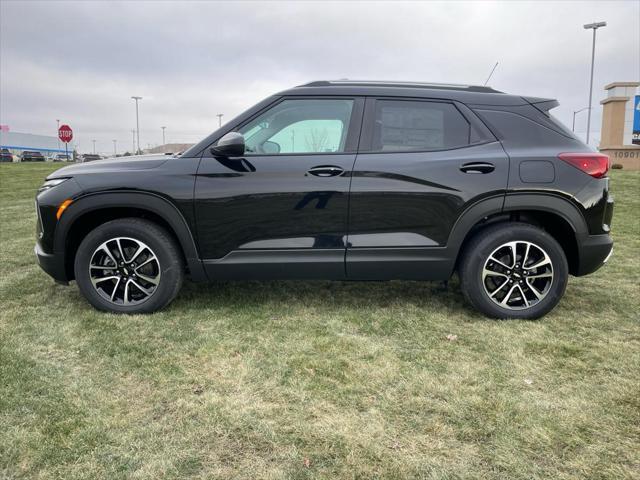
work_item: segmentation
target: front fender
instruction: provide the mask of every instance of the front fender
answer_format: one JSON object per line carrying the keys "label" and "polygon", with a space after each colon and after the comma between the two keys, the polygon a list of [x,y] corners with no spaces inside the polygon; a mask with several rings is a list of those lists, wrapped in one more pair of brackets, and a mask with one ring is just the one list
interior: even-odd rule
{"label": "front fender", "polygon": [[197,246],[187,222],[178,208],[170,201],[154,193],[134,191],[119,191],[117,192],[103,192],[87,194],[78,198],[67,208],[57,224],[53,244],[53,250],[56,255],[64,256],[69,232],[76,221],[90,212],[112,208],[134,208],[140,210],[146,210],[162,218],[172,229],[179,242],[187,262],[192,279],[196,281],[207,279],[198,254]]}

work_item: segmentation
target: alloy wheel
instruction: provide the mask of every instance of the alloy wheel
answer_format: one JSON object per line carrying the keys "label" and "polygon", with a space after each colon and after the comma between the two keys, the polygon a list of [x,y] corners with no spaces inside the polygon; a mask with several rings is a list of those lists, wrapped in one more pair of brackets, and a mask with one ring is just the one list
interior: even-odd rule
{"label": "alloy wheel", "polygon": [[522,310],[534,306],[546,297],[554,280],[554,274],[552,261],[546,251],[538,245],[525,241],[513,241],[504,244],[495,249],[485,262],[482,273],[482,280],[485,291],[491,300],[502,308],[514,310]]}
{"label": "alloy wheel", "polygon": [[96,248],[91,257],[89,268],[89,274],[92,285],[99,295],[113,304],[129,306],[141,304],[150,298],[158,287],[161,275],[161,268],[157,256],[149,246],[142,242],[133,238],[123,237],[117,237],[106,241]]}

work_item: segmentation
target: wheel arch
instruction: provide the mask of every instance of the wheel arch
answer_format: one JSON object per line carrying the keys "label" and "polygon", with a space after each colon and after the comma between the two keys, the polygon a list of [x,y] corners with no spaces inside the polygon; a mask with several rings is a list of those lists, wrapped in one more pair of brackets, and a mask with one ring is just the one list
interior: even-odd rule
{"label": "wheel arch", "polygon": [[486,227],[497,223],[520,222],[529,223],[545,230],[561,245],[568,261],[570,273],[575,275],[579,270],[580,261],[578,240],[588,234],[587,224],[578,208],[562,196],[546,193],[508,194],[500,198],[500,208],[495,198],[484,200],[472,206],[462,215],[452,231],[449,242],[449,246],[456,254],[455,268],[458,264],[466,245],[477,232]]}
{"label": "wheel arch", "polygon": [[54,252],[63,256],[67,278],[70,280],[74,278],[73,269],[73,262],[80,242],[89,231],[108,221],[126,217],[144,218],[154,222],[165,228],[176,241],[179,246],[190,275],[192,279],[197,281],[206,279],[199,256],[195,240],[184,217],[175,205],[168,200],[156,194],[137,192],[104,192],[84,196],[77,199],[66,209],[56,227],[54,239]]}

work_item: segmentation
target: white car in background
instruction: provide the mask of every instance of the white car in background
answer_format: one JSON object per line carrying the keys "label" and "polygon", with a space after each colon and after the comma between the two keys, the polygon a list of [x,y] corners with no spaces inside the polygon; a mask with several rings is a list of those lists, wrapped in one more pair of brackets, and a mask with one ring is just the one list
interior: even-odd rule
{"label": "white car in background", "polygon": [[84,163],[99,160],[103,159],[100,155],[96,154],[85,154],[80,157],[80,163]]}

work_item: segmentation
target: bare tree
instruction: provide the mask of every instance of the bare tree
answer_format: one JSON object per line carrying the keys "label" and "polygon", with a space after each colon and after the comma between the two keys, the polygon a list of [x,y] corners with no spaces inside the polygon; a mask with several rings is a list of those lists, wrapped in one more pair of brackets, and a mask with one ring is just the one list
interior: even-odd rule
{"label": "bare tree", "polygon": [[326,128],[321,130],[317,129],[311,129],[310,133],[305,138],[305,142],[308,150],[312,152],[322,152],[327,150],[329,139],[329,135]]}

